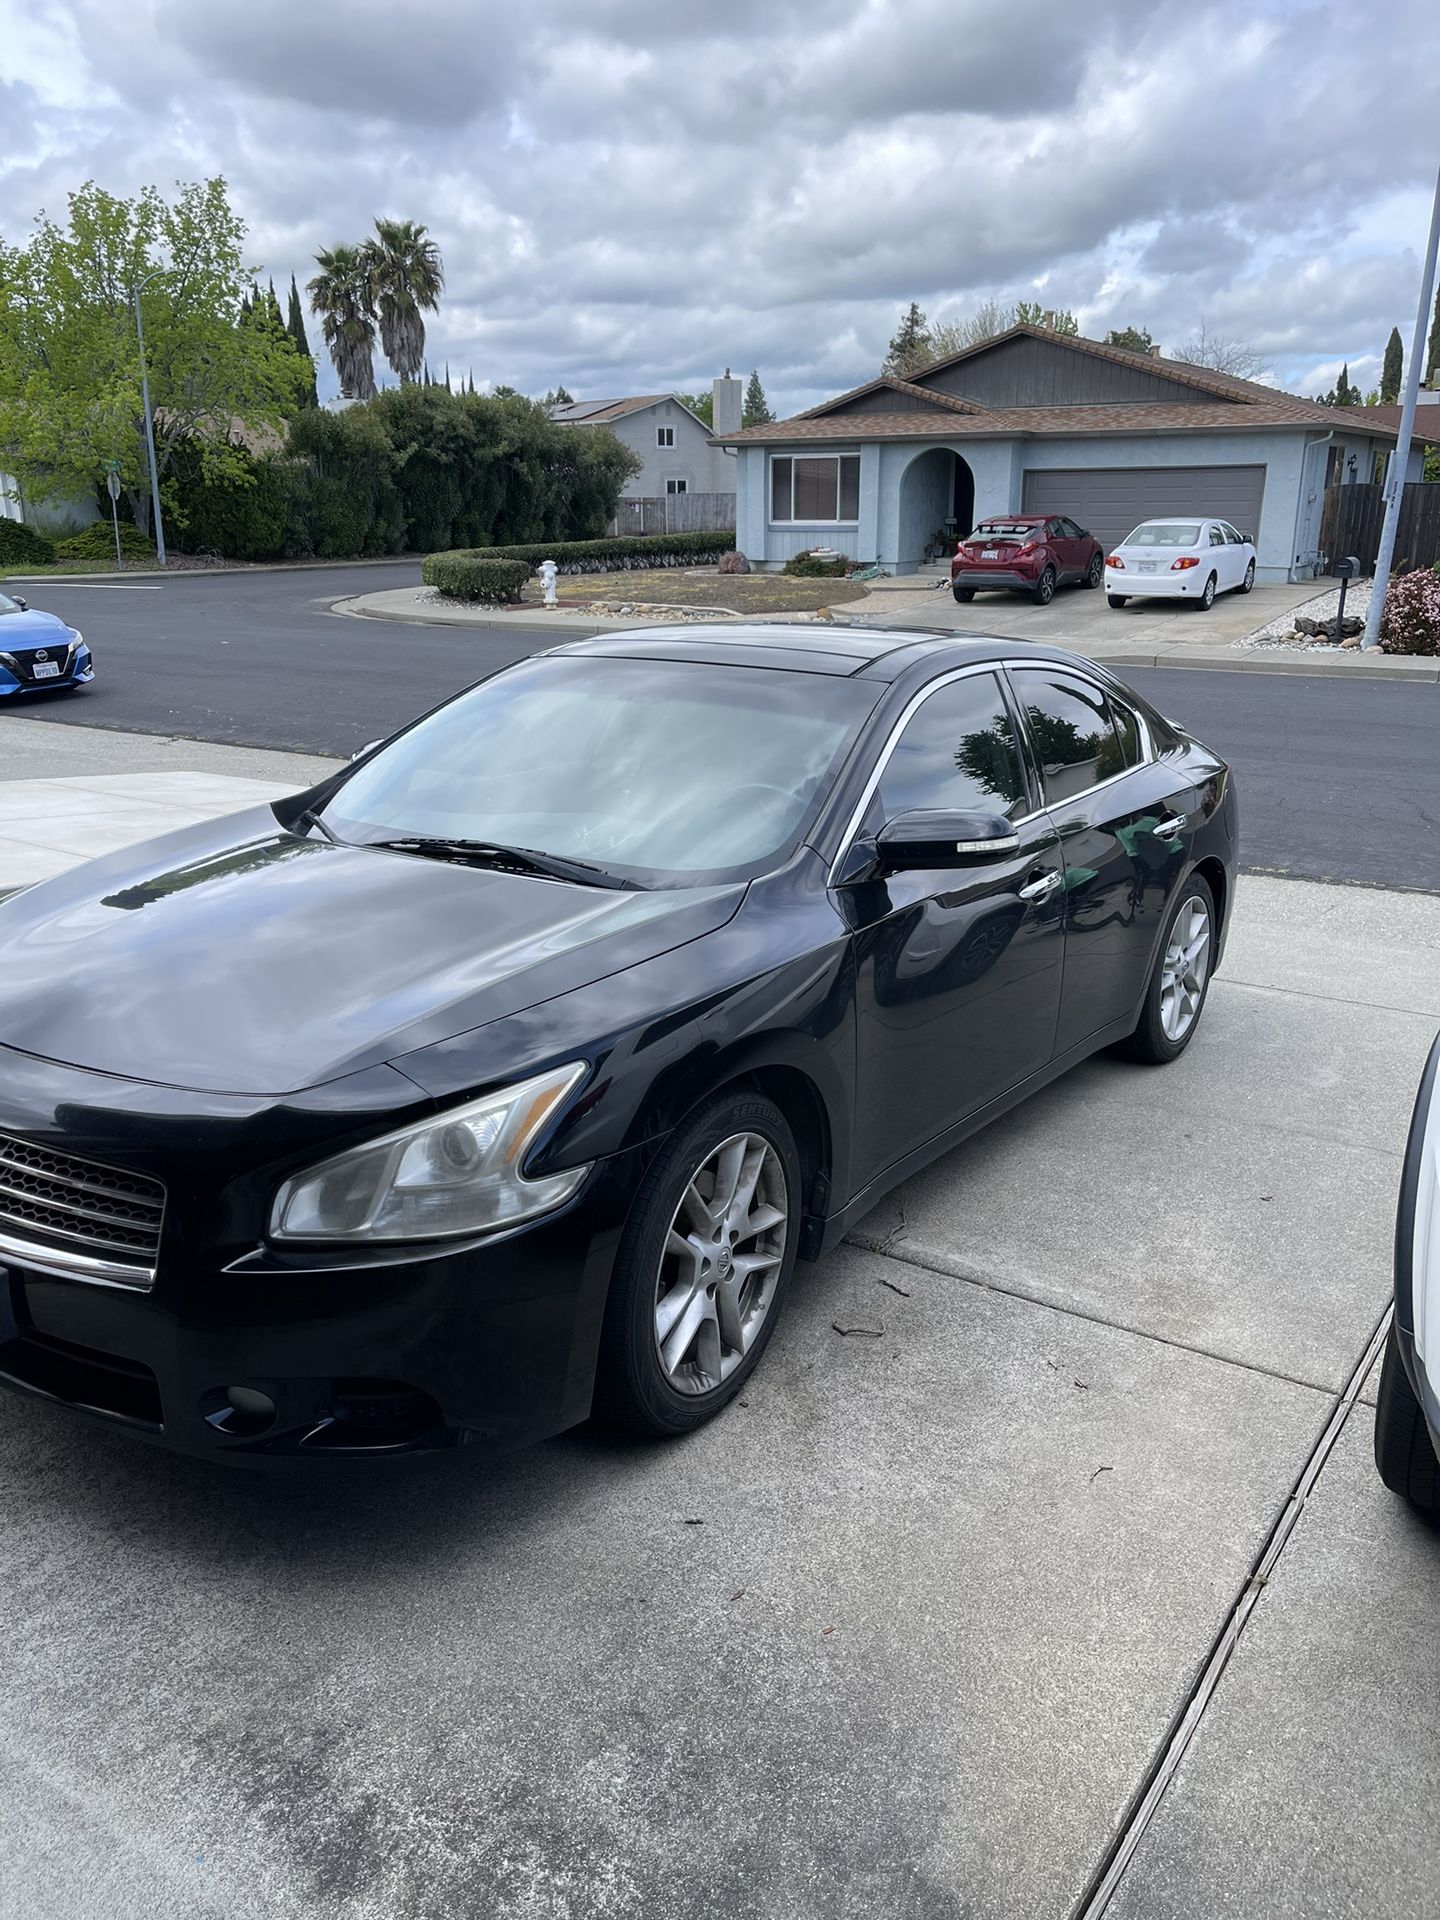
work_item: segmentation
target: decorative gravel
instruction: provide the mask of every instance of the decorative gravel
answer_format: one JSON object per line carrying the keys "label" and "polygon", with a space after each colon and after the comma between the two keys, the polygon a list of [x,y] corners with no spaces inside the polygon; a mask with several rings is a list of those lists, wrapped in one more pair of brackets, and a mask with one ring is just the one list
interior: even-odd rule
{"label": "decorative gravel", "polygon": [[[1322,592],[1247,635],[1231,643],[1233,647],[1248,650],[1287,648],[1291,650],[1332,652],[1342,650],[1336,642],[1297,634],[1294,630],[1297,615],[1327,622],[1337,615],[1339,604],[1339,586]],[[1346,594],[1345,615],[1363,618],[1368,608],[1371,591],[1371,581],[1353,582]]]}

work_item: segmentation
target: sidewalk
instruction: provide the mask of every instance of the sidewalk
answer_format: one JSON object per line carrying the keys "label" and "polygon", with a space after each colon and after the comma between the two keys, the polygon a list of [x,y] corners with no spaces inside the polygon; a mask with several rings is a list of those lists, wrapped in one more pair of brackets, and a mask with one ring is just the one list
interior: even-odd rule
{"label": "sidewalk", "polygon": [[5,778],[0,781],[0,892],[42,880],[81,862],[130,843],[283,796],[313,784],[339,764],[329,759],[66,725],[7,714],[5,721]]}

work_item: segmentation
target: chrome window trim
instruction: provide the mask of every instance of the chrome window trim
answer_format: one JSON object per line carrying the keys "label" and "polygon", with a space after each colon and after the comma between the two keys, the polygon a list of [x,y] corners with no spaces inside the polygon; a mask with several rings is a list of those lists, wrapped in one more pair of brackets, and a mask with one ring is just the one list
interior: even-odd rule
{"label": "chrome window trim", "polygon": [[[934,693],[958,680],[987,672],[998,680],[1011,670],[1043,672],[1049,668],[1077,679],[1111,701],[1121,698],[1085,672],[1065,664],[1006,657],[995,661],[973,663],[947,671],[917,691],[897,718],[845,828],[827,876],[827,886],[832,886],[903,731],[917,712]],[[1148,722],[1138,708],[1124,701],[1136,722],[1142,745],[1141,758],[1133,765],[1055,804],[1068,806],[1110,786],[1158,759]],[[1048,811],[1048,802],[1016,818],[1013,823],[1017,828],[1032,822]],[[1043,786],[1043,770],[1036,766],[1035,771]],[[1021,704],[1012,682],[1017,707]]]}
{"label": "chrome window trim", "polygon": [[137,1291],[148,1291],[154,1284],[157,1272],[153,1269],[42,1245],[0,1230],[0,1263],[8,1256],[27,1268],[45,1275]]}

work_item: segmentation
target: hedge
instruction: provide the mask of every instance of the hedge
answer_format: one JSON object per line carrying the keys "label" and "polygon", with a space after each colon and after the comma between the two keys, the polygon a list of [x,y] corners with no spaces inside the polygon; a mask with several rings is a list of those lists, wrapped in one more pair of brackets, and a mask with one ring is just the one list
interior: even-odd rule
{"label": "hedge", "polygon": [[438,576],[445,563],[456,558],[523,561],[528,571],[547,559],[553,561],[561,573],[605,572],[679,567],[734,551],[733,530],[646,536],[623,536],[585,541],[556,541],[460,550],[430,555],[422,563],[422,579],[428,585],[447,591]]}
{"label": "hedge", "polygon": [[[107,561],[113,566],[115,559],[115,537],[112,524],[107,521],[94,521],[80,531],[56,542],[54,550],[58,561]],[[119,528],[121,551],[127,563],[155,564],[156,548],[133,524],[122,524]]]}
{"label": "hedge", "polygon": [[55,551],[52,543],[27,524],[7,518],[0,518],[0,566],[48,565],[55,560]]}
{"label": "hedge", "polygon": [[521,599],[523,587],[531,574],[531,567],[524,561],[492,557],[483,550],[475,552],[454,552],[430,555],[423,563],[422,574],[425,583],[452,598],[483,604],[513,604]]}

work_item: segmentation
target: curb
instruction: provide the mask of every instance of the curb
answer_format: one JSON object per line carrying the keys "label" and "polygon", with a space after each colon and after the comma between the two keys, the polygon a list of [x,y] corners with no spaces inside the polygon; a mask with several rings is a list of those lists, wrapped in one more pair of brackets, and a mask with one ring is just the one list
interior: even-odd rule
{"label": "curb", "polygon": [[1226,658],[1226,650],[1213,653],[1196,650],[1147,653],[1090,652],[1087,656],[1109,667],[1146,667],[1275,674],[1296,677],[1334,677],[1380,681],[1396,679],[1425,684],[1440,684],[1440,661],[1394,658],[1376,662],[1333,659],[1299,654],[1287,657],[1279,650],[1244,653],[1237,649]]}
{"label": "curb", "polygon": [[31,575],[10,573],[0,577],[0,588],[5,580],[42,586],[49,584],[89,584],[98,581],[113,583],[141,580],[268,574],[297,574],[302,572],[419,564],[427,555],[401,555],[390,556],[222,566],[199,568],[127,568],[122,574],[114,571],[65,574],[48,572]]}
{"label": "curb", "polygon": [[365,596],[336,600],[329,610],[342,616],[376,620],[387,623],[458,627],[481,631],[497,628],[546,633],[567,633],[576,638],[584,638],[600,632],[625,631],[641,626],[662,626],[670,623],[654,619],[640,619],[603,621],[591,620],[583,622],[546,614],[506,614],[502,611],[482,619],[470,614],[435,611],[381,610],[364,605]]}

